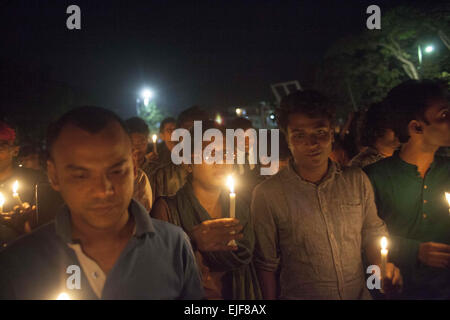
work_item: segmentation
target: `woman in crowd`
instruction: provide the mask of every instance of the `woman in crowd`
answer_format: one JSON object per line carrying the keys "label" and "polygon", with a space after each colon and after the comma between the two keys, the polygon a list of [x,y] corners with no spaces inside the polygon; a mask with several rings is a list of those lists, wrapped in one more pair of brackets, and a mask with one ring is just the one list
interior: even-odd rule
{"label": "woman in crowd", "polygon": [[[151,213],[152,217],[170,222],[183,228],[190,238],[201,273],[206,299],[262,299],[256,274],[252,261],[252,256],[254,244],[254,236],[252,223],[250,217],[248,204],[240,199],[238,193],[236,199],[236,218],[229,218],[229,192],[226,188],[226,177],[232,173],[232,165],[212,163],[207,165],[202,158],[202,163],[186,165],[189,172],[188,181],[174,196],[159,198],[155,203]],[[220,128],[212,121],[203,121],[202,133],[211,128],[218,128],[225,138],[224,129]],[[192,140],[192,160],[196,157],[202,157],[203,152],[198,154],[194,153],[194,144]],[[207,145],[211,142],[203,142],[203,150]],[[194,137],[192,129],[191,137]]]}

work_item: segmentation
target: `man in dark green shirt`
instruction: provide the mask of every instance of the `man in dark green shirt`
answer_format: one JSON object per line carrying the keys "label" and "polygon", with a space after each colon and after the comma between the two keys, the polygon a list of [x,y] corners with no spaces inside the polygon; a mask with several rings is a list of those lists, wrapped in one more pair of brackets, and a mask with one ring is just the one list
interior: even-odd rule
{"label": "man in dark green shirt", "polygon": [[389,258],[402,270],[405,284],[403,298],[416,299],[450,299],[450,221],[449,206],[445,197],[445,192],[450,192],[450,159],[434,155],[441,146],[450,146],[450,123],[449,106],[445,88],[438,82],[427,80],[420,81],[410,80],[391,90],[384,102],[389,106],[392,122],[392,128],[403,144],[400,150],[391,157],[380,161],[365,168],[374,188],[376,202],[379,214],[385,221],[391,236]]}

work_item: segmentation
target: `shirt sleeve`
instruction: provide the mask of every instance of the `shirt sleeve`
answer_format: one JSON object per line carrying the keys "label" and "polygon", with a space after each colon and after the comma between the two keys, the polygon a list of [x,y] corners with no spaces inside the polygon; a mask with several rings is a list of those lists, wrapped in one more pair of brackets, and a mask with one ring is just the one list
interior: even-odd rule
{"label": "shirt sleeve", "polygon": [[258,269],[270,272],[276,271],[280,262],[279,246],[278,239],[278,234],[276,222],[272,211],[267,202],[267,198],[262,185],[256,187],[253,193],[251,205],[251,215],[254,226],[255,242],[254,259],[255,267]]}
{"label": "shirt sleeve", "polygon": [[364,249],[369,244],[380,240],[378,239],[384,236],[388,237],[388,233],[386,225],[382,219],[378,215],[374,197],[374,192],[370,181],[366,174],[362,173],[362,181],[364,193],[364,219],[362,233],[362,245]]}
{"label": "shirt sleeve", "polygon": [[183,232],[183,239],[182,252],[184,264],[184,281],[182,291],[179,299],[184,300],[196,300],[203,299],[205,295],[201,281],[201,277],[189,239],[185,232]]}

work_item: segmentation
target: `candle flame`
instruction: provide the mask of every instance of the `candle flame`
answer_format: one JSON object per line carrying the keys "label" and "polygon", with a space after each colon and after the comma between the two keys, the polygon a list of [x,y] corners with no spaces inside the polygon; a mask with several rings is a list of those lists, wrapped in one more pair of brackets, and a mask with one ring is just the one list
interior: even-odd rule
{"label": "candle flame", "polygon": [[230,193],[234,193],[234,185],[235,185],[233,177],[230,174],[227,178],[227,186],[229,187],[230,191]]}
{"label": "candle flame", "polygon": [[12,189],[14,194],[17,194],[17,192],[19,185],[17,180],[16,180],[13,185]]}
{"label": "candle flame", "polygon": [[445,196],[447,201],[450,207],[450,193],[446,192],[445,191]]}
{"label": "candle flame", "polygon": [[0,191],[0,207],[4,205],[5,199],[2,193]]}
{"label": "candle flame", "polygon": [[381,242],[381,246],[382,250],[386,250],[387,248],[387,246],[388,242],[386,237],[382,237]]}
{"label": "candle flame", "polygon": [[69,295],[67,293],[63,292],[59,294],[56,300],[71,300]]}
{"label": "candle flame", "polygon": [[154,143],[157,141],[157,136],[155,133],[152,137],[153,144]]}

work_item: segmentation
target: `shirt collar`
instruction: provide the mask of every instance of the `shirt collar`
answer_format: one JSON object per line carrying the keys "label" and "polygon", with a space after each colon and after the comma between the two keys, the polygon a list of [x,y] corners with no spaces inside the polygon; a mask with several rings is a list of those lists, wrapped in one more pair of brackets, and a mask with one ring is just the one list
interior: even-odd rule
{"label": "shirt collar", "polygon": [[[404,172],[409,173],[412,175],[420,177],[420,174],[416,165],[408,163],[402,159],[401,158],[399,154],[400,154],[400,150],[396,150],[393,155],[392,158],[397,164],[400,169],[406,171]],[[436,155],[435,155],[434,159],[429,168],[427,173],[431,172],[436,166],[437,162]]]}
{"label": "shirt collar", "polygon": [[294,159],[289,160],[289,165],[286,172],[292,177],[296,179],[298,179],[303,183],[312,184],[318,186],[322,186],[326,184],[330,181],[334,180],[335,176],[341,173],[342,171],[341,166],[330,159],[328,159],[328,169],[327,173],[323,179],[322,179],[318,185],[315,184],[311,182],[307,181],[300,176],[295,169]]}
{"label": "shirt collar", "polygon": [[[136,201],[132,199],[128,209],[133,216],[135,221],[135,236],[140,237],[147,233],[152,234],[155,232],[154,226],[148,213],[146,209],[140,204]],[[66,204],[57,215],[55,218],[55,226],[57,235],[66,243],[72,243],[72,231],[70,213],[69,209]]]}

